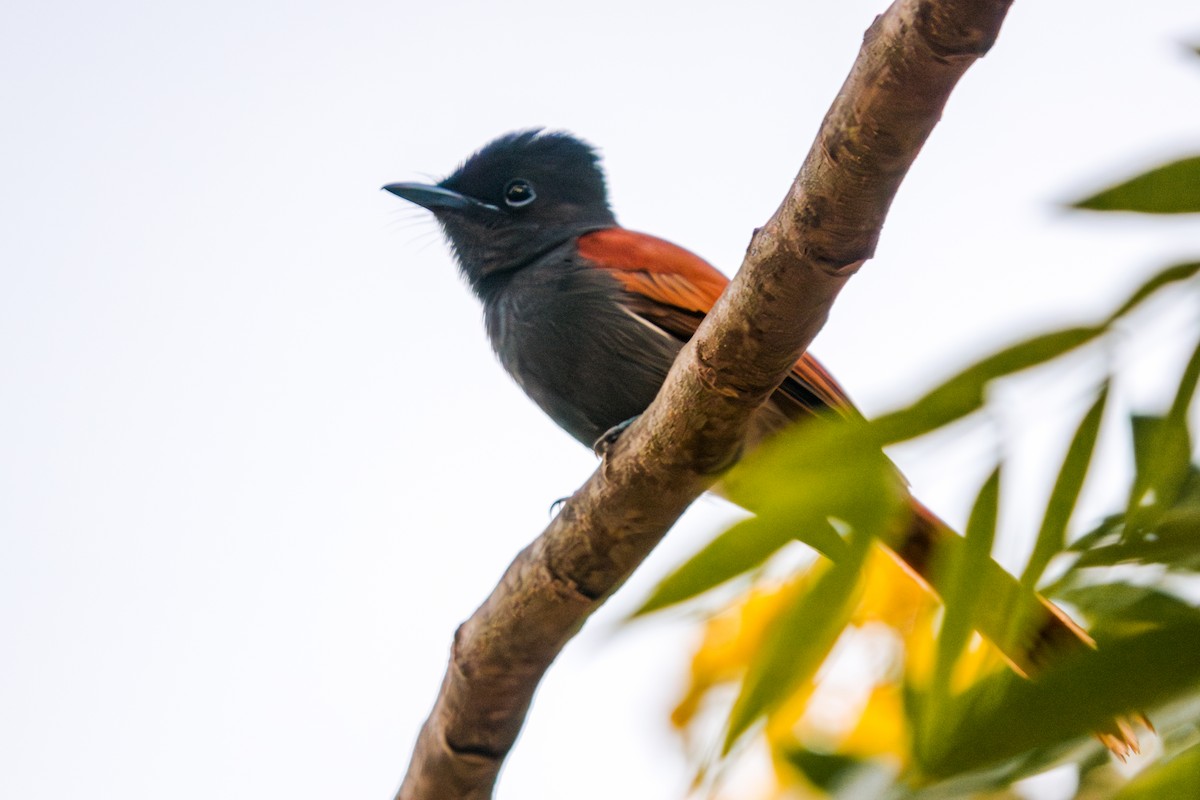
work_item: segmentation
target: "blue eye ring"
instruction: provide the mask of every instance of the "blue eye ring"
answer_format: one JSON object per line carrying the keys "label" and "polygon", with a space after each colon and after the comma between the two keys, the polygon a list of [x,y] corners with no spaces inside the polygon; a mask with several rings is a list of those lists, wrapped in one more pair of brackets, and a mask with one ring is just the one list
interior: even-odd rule
{"label": "blue eye ring", "polygon": [[504,201],[510,208],[521,208],[533,202],[537,196],[533,186],[529,181],[519,178],[508,181],[503,190]]}

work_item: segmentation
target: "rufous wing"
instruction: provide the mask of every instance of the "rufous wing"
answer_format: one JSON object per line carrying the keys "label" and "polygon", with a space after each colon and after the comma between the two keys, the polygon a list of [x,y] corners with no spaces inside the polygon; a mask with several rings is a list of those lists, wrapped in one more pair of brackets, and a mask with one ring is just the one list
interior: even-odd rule
{"label": "rufous wing", "polygon": [[[578,239],[579,254],[595,266],[610,272],[626,290],[626,304],[630,311],[682,341],[689,340],[729,282],[728,278],[702,258],[687,250],[657,237],[617,227],[587,233]],[[825,408],[853,413],[853,405],[845,391],[815,358],[805,352],[776,393],[777,405],[790,416],[798,416],[803,412],[817,412]]]}

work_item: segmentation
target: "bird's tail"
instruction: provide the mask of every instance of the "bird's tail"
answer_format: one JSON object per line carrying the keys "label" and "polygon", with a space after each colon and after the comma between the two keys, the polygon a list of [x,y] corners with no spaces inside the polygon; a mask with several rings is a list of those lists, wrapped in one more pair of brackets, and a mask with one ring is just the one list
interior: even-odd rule
{"label": "bird's tail", "polygon": [[[987,600],[976,605],[975,624],[980,634],[993,643],[1017,672],[1027,677],[1035,675],[1056,660],[1081,650],[1095,648],[1095,641],[1062,610],[1030,589],[1022,586],[1016,578],[989,558],[981,575],[972,575],[978,596]],[[914,497],[911,501],[912,514],[907,525],[901,528],[892,541],[885,542],[919,581],[936,593],[941,593],[945,570],[938,567],[950,560],[957,548],[963,547],[964,539]]]}
{"label": "bird's tail", "polygon": [[[982,574],[972,576],[978,594],[987,600],[976,605],[974,622],[979,633],[994,644],[1015,671],[1026,677],[1033,677],[1060,659],[1096,646],[1094,640],[1060,608],[1027,587],[989,558]],[[938,569],[956,549],[964,546],[964,539],[926,507],[914,498],[910,498],[912,515],[893,540],[886,543],[915,577],[931,591],[939,594],[945,570]],[[1121,761],[1140,751],[1135,723],[1153,732],[1154,728],[1144,714],[1116,717],[1094,734]]]}

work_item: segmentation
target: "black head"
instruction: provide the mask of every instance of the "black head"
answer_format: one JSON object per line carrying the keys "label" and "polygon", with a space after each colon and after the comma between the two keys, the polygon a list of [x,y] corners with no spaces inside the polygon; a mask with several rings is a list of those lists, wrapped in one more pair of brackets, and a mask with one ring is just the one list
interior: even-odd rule
{"label": "black head", "polygon": [[617,224],[608,204],[605,181],[596,152],[589,145],[565,133],[531,130],[507,134],[484,146],[437,186],[412,183],[391,184],[382,188],[434,212],[452,246],[463,273],[478,290],[485,278],[521,267],[543,253],[581,233]]}

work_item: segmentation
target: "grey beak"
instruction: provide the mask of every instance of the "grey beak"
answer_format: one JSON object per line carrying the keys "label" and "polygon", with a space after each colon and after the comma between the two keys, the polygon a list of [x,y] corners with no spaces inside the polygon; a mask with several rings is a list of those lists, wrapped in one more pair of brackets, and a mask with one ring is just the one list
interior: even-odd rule
{"label": "grey beak", "polygon": [[458,211],[476,210],[499,211],[497,207],[439,186],[416,183],[394,183],[383,186],[382,189],[418,205],[435,212],[441,209],[460,210]]}

